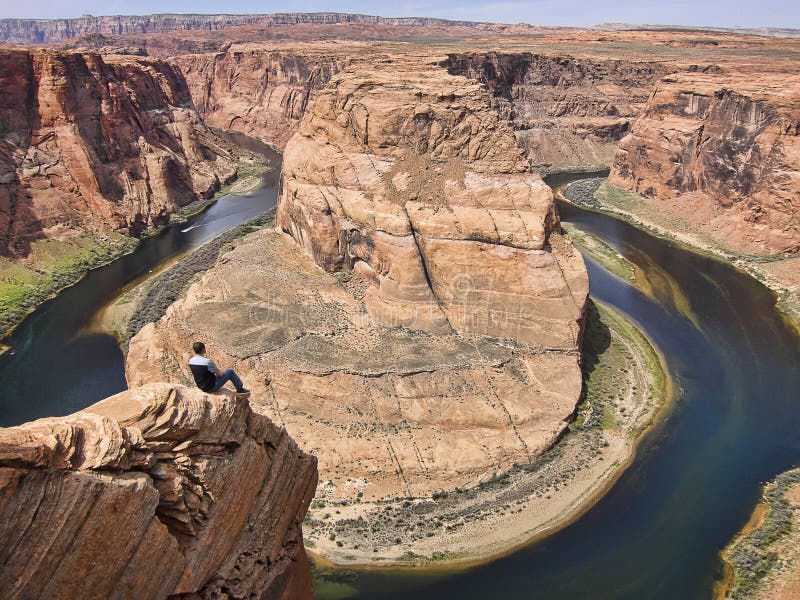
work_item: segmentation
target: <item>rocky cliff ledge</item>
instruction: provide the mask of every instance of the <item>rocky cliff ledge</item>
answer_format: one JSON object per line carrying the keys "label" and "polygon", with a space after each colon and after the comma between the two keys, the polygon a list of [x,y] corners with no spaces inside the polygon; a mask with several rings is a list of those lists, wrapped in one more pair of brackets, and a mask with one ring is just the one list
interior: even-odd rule
{"label": "rocky cliff ledge", "polygon": [[442,57],[384,57],[342,70],[312,102],[286,149],[277,231],[261,230],[244,238],[178,300],[158,323],[146,326],[131,341],[126,365],[130,385],[164,379],[186,382],[191,341],[203,339],[216,360],[234,366],[254,392],[256,408],[278,421],[320,460],[321,498],[354,503],[432,494],[485,481],[520,464],[528,464],[558,440],[568,426],[581,393],[580,343],[588,280],[582,258],[561,231],[550,191],[531,170],[509,127],[492,110],[490,96],[479,83],[450,75],[438,65]]}
{"label": "rocky cliff ledge", "polygon": [[634,123],[631,134],[621,141],[609,181],[653,201],[653,207],[672,213],[729,248],[743,253],[771,254],[800,251],[800,79],[797,75],[779,73],[739,74],[717,68],[676,74],[667,77],[657,85],[642,116]]}
{"label": "rocky cliff ledge", "polygon": [[0,575],[4,598],[78,598],[101,597],[132,598],[311,598],[310,572],[303,547],[301,525],[317,484],[316,460],[300,450],[286,432],[265,417],[252,412],[247,401],[166,384],[153,384],[108,398],[72,416],[44,419],[0,431]]}
{"label": "rocky cliff ledge", "polygon": [[232,150],[198,118],[182,73],[173,65],[158,60],[86,53],[0,49],[0,242],[0,253],[17,257],[26,257],[32,241],[44,237],[57,236],[74,229],[113,230],[136,234],[150,226],[164,224],[172,212],[198,198],[211,196],[221,183],[234,177],[236,166]]}

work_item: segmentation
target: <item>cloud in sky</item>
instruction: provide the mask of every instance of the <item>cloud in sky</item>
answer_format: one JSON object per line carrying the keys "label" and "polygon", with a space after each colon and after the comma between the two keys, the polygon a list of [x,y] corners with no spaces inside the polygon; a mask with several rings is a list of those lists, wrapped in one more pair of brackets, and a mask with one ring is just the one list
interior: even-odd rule
{"label": "cloud in sky", "polygon": [[297,0],[290,3],[231,0],[221,3],[217,0],[140,0],[133,3],[127,0],[41,0],[26,3],[0,0],[0,18],[62,18],[79,16],[84,13],[99,15],[115,14],[184,13],[348,12],[394,16],[428,16],[455,19],[514,23],[521,22],[544,25],[574,25],[585,26],[608,22],[697,25],[726,27],[737,26],[767,26],[800,28],[800,4],[795,0],[679,0],[668,2],[661,0],[618,0],[602,3],[590,0],[535,0],[526,2],[514,0],[442,0],[438,2],[366,0],[333,1],[327,0]]}

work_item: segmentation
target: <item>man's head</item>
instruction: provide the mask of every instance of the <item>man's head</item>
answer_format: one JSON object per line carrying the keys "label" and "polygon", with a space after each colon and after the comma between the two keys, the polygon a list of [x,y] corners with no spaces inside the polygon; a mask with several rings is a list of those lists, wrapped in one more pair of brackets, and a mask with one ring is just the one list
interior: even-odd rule
{"label": "man's head", "polygon": [[192,347],[194,352],[199,355],[204,355],[205,353],[205,346],[203,342],[202,342],[196,341],[198,342],[194,342]]}

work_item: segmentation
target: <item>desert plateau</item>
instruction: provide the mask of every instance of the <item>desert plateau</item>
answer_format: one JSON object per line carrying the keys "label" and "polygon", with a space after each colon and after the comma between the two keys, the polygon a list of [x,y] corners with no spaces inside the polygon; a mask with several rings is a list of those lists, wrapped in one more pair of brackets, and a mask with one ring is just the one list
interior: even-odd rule
{"label": "desert plateau", "polygon": [[446,598],[794,598],[799,586],[800,320],[800,33],[787,19],[743,27],[638,25],[504,24],[491,19],[374,16],[344,12],[213,14],[195,14],[0,18],[0,598]]}

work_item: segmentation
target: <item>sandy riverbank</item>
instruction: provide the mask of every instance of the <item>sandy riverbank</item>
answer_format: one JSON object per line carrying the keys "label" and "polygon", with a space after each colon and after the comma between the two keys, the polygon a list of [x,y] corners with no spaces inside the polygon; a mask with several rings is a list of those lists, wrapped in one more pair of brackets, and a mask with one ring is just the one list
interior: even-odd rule
{"label": "sandy riverbank", "polygon": [[800,597],[800,467],[783,473],[765,485],[761,499],[744,528],[721,553],[725,564],[725,576],[715,589],[715,599],[720,600],[725,598],[771,600],[788,600]]}
{"label": "sandy riverbank", "polygon": [[473,488],[427,498],[411,498],[381,503],[329,504],[324,501],[324,481],[304,526],[306,545],[314,556],[340,566],[353,565],[378,567],[405,565],[458,568],[502,555],[566,525],[578,518],[602,496],[632,461],[638,441],[668,403],[673,391],[663,359],[633,323],[615,310],[602,305],[592,309],[586,335],[586,394],[571,429],[557,444],[532,465],[519,466],[510,473]]}

